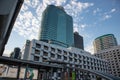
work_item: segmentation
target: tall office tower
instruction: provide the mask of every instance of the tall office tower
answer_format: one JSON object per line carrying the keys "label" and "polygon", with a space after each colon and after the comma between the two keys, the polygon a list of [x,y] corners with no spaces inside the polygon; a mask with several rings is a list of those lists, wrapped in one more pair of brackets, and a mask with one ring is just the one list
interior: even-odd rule
{"label": "tall office tower", "polygon": [[93,44],[94,46],[94,51],[95,53],[101,50],[104,50],[110,48],[114,46],[117,46],[117,42],[116,39],[113,34],[107,34],[102,36],[101,36],[95,39]]}
{"label": "tall office tower", "polygon": [[44,41],[49,43],[54,44],[60,45],[66,47],[72,46],[74,45],[73,30],[73,21],[72,17],[65,12],[63,7],[59,6],[49,5],[45,10],[42,15],[41,29],[40,30],[39,36],[39,40]]}
{"label": "tall office tower", "polygon": [[21,51],[20,53],[21,49],[19,47],[15,47],[17,48],[14,48],[14,50],[10,55],[11,58],[20,59],[21,57]]}
{"label": "tall office tower", "polygon": [[16,19],[18,14],[20,10],[24,0],[0,0],[0,56],[2,56],[5,46],[6,45],[9,38],[11,32]]}
{"label": "tall office tower", "polygon": [[83,49],[84,50],[83,37],[79,35],[79,33],[78,32],[74,32],[74,45],[76,48]]}
{"label": "tall office tower", "polygon": [[96,56],[96,57],[107,60],[109,62],[108,67],[109,65],[109,73],[115,76],[120,77],[120,46],[114,46],[114,47],[104,50],[100,51],[94,55]]}

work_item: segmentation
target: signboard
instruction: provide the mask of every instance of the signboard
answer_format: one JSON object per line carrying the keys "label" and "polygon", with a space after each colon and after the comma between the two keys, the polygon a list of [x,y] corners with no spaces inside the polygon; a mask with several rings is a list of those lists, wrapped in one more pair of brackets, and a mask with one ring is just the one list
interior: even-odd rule
{"label": "signboard", "polygon": [[72,74],[72,80],[75,80],[75,75],[76,77],[75,72],[76,71],[73,71]]}

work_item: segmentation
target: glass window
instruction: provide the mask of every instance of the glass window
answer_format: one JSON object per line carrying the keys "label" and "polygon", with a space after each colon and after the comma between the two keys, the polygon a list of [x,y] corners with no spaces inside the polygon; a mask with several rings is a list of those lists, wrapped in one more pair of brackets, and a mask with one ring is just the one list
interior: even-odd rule
{"label": "glass window", "polygon": [[56,58],[61,59],[61,56],[59,55],[56,56],[58,57]]}
{"label": "glass window", "polygon": [[55,48],[52,48],[51,46],[51,51],[54,52],[55,52]]}
{"label": "glass window", "polygon": [[68,57],[64,56],[64,60],[67,60],[67,58]]}
{"label": "glass window", "polygon": [[79,58],[81,58],[81,55],[79,55]]}
{"label": "glass window", "polygon": [[72,56],[72,54],[73,53],[69,52],[69,55]]}
{"label": "glass window", "polygon": [[45,62],[47,61],[47,58],[42,58],[44,63]]}
{"label": "glass window", "polygon": [[62,52],[59,48],[58,51],[57,49],[58,53],[62,53]]}
{"label": "glass window", "polygon": [[39,57],[38,56],[34,56],[34,61],[39,61]]}
{"label": "glass window", "polygon": [[46,56],[48,56],[48,53],[44,51],[43,50],[43,55]]}
{"label": "glass window", "polygon": [[51,53],[51,57],[54,58],[55,56],[55,54]]}
{"label": "glass window", "polygon": [[72,61],[72,58],[69,58],[70,61]]}
{"label": "glass window", "polygon": [[75,59],[75,62],[77,62],[77,59]]}
{"label": "glass window", "polygon": [[48,46],[44,46],[44,49],[47,50],[48,50]]}
{"label": "glass window", "polygon": [[67,56],[67,51],[63,51],[65,56],[66,54]]}
{"label": "glass window", "polygon": [[40,54],[40,51],[35,49],[35,54]]}
{"label": "glass window", "polygon": [[75,57],[77,57],[77,54],[74,54]]}
{"label": "glass window", "polygon": [[37,43],[36,42],[36,47],[39,48],[41,48],[41,45]]}

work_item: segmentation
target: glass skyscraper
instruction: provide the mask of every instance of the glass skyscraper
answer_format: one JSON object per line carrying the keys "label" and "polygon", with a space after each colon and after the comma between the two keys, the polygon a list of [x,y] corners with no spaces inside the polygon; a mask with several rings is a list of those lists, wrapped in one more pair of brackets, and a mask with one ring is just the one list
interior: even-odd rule
{"label": "glass skyscraper", "polygon": [[73,29],[73,21],[72,17],[65,12],[63,7],[59,6],[49,5],[45,10],[42,15],[41,29],[40,30],[39,36],[39,40],[44,41],[49,43],[54,44],[60,45],[66,47],[73,46],[74,44]]}

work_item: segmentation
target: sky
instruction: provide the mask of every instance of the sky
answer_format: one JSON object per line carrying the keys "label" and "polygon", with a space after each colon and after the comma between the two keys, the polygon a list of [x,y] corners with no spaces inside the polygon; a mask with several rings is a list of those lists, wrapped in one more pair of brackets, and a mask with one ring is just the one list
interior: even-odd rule
{"label": "sky", "polygon": [[94,53],[93,44],[94,39],[105,34],[114,34],[118,42],[119,45],[120,43],[120,0],[24,0],[21,10],[17,18],[12,31],[9,39],[5,48],[4,55],[4,56],[8,56],[14,49],[15,47],[19,47],[22,49],[26,41],[27,40],[38,39],[38,34],[41,24],[42,13],[45,9],[47,6],[52,4],[58,6],[63,6],[67,14],[71,15],[73,18],[73,30],[79,32],[80,35],[83,36],[84,42],[84,49],[92,54]]}

